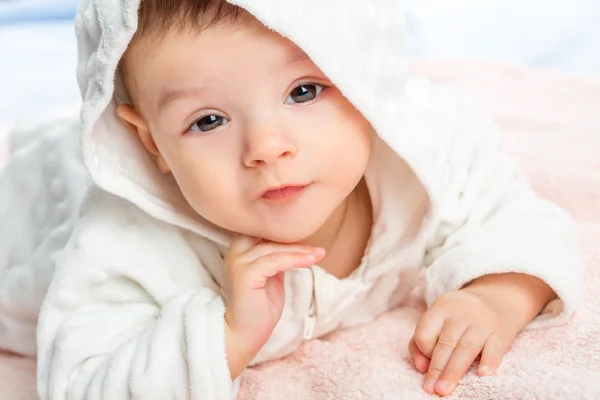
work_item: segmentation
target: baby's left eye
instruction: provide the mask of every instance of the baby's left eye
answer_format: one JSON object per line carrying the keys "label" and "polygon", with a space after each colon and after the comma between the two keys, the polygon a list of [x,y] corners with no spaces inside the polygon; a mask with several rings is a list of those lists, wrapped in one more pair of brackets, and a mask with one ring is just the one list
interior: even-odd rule
{"label": "baby's left eye", "polygon": [[324,90],[323,86],[313,83],[308,83],[299,86],[292,90],[284,102],[289,105],[296,104],[304,103],[310,101],[314,99]]}

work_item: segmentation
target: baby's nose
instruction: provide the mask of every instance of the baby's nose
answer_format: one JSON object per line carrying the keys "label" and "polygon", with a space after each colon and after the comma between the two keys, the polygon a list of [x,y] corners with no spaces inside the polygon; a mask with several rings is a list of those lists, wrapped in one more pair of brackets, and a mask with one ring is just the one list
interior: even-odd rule
{"label": "baby's nose", "polygon": [[294,142],[283,135],[261,135],[247,142],[243,161],[245,166],[250,167],[254,167],[262,165],[274,163],[281,159],[294,157],[297,151]]}

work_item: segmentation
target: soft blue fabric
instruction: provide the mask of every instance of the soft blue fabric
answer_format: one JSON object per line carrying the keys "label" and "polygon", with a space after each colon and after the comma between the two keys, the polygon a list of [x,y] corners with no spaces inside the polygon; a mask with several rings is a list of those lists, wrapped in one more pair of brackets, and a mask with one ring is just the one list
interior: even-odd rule
{"label": "soft blue fabric", "polygon": [[72,20],[53,20],[28,23],[14,24],[0,28],[0,125],[18,120],[44,119],[54,113],[55,109],[79,103],[80,97],[76,79],[77,48]]}
{"label": "soft blue fabric", "polygon": [[4,25],[15,24],[32,21],[47,20],[73,19],[76,11],[78,0],[14,0],[10,1],[0,1],[0,27]]}

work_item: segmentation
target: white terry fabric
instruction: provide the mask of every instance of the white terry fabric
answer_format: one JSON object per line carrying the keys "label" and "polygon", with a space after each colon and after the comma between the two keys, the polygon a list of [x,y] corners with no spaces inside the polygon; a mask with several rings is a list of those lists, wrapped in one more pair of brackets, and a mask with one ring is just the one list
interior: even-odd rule
{"label": "white terry fabric", "polygon": [[[426,264],[427,296],[429,306],[440,295],[487,273],[524,272],[544,279],[560,296],[528,328],[545,327],[563,323],[579,305],[581,265],[575,246],[575,228],[567,216],[554,205],[535,197],[515,163],[497,151],[497,130],[490,120],[464,99],[421,78],[409,78],[401,52],[403,25],[398,1],[238,0],[232,2],[248,10],[266,25],[297,43],[370,121],[378,135],[366,176],[376,218],[373,234],[363,262],[349,278],[339,281],[318,267],[286,274],[286,303],[282,319],[254,363],[283,356],[299,346],[314,282],[319,310],[314,334],[318,335],[368,321],[400,303],[413,284],[421,266]],[[83,0],[76,21],[79,49],[78,76],[82,94],[81,138],[84,161],[95,184],[84,202],[78,223],[61,258],[41,310],[37,334],[38,356],[38,389],[41,399],[87,398],[91,399],[170,398],[226,399],[234,393],[226,361],[223,330],[224,305],[220,294],[222,258],[227,251],[230,234],[195,215],[171,179],[162,175],[116,117],[113,97],[116,66],[136,29],[138,0]]]}
{"label": "white terry fabric", "polygon": [[0,347],[27,356],[36,356],[36,327],[39,309],[53,275],[55,260],[66,245],[78,216],[78,206],[91,181],[79,153],[79,122],[72,116],[44,123],[34,123],[28,126],[22,125],[10,132],[10,160],[0,171]]}

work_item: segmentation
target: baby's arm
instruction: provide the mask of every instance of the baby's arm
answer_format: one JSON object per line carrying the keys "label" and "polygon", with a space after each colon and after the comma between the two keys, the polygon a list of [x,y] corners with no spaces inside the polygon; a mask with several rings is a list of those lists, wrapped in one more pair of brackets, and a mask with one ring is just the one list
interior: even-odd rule
{"label": "baby's arm", "polygon": [[450,115],[446,124],[450,132],[445,135],[448,148],[445,173],[440,184],[442,194],[437,231],[428,249],[426,276],[426,299],[429,307],[444,293],[460,289],[482,276],[493,274],[518,273],[529,275],[541,279],[558,295],[527,328],[546,327],[564,323],[579,304],[582,273],[582,264],[577,245],[577,228],[569,216],[553,203],[537,197],[517,163],[499,150],[499,131],[489,118],[477,108],[458,96],[446,92],[442,101],[448,110],[455,110],[456,116]]}
{"label": "baby's arm", "polygon": [[444,168],[440,175],[439,218],[437,229],[428,249],[426,277],[426,298],[429,309],[417,326],[410,348],[417,368],[427,373],[425,388],[429,393],[450,394],[480,352],[482,357],[479,367],[479,374],[493,373],[516,336],[526,325],[530,328],[553,326],[564,322],[577,307],[580,299],[582,265],[577,249],[575,226],[568,216],[552,203],[537,198],[517,164],[498,151],[498,130],[484,114],[457,96],[441,90],[440,112],[433,115],[442,116],[446,130],[440,138],[448,150],[440,161]]}
{"label": "baby's arm", "polygon": [[217,286],[208,272],[202,265],[179,230],[154,220],[132,205],[106,194],[94,194],[84,207],[82,219],[61,259],[40,314],[38,330],[38,389],[41,399],[184,399],[190,397],[198,399],[227,399],[231,397],[232,384],[226,359],[225,340],[224,305]]}

